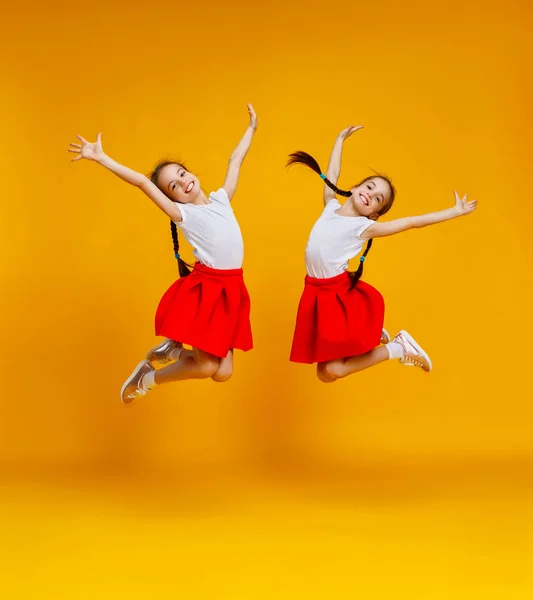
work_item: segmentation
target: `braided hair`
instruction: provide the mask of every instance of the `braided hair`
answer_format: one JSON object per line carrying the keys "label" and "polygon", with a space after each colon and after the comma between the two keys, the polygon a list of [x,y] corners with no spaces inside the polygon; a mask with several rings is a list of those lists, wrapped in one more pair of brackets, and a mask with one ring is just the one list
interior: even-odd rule
{"label": "braided hair", "polygon": [[[312,156],[300,150],[289,155],[287,167],[297,164],[303,164],[318,174],[324,181],[324,183],[338,195],[345,197],[352,197],[352,191],[343,190],[339,188],[328,179],[323,173],[317,161]],[[371,237],[367,242],[365,249],[359,260],[359,268],[354,272],[348,272],[351,279],[350,289],[354,288],[361,277],[363,273],[364,262],[373,244],[373,240]],[[389,185],[391,193],[390,201],[382,209],[378,214],[379,216],[383,215],[389,211],[394,201],[396,191],[391,181],[386,177],[377,173],[376,175],[367,177],[361,181],[354,187],[358,187],[368,181],[378,177],[382,179]]]}
{"label": "braided hair", "polygon": [[[192,267],[181,258],[179,251],[179,243],[177,227],[175,222],[171,220],[170,225],[173,244],[174,253],[178,263],[178,268],[180,277],[188,276],[191,272]],[[159,175],[162,169],[169,165],[178,165],[182,167],[186,170],[188,170],[183,163],[178,163],[174,161],[163,160],[156,165],[153,171],[149,176],[150,179],[157,187]]]}

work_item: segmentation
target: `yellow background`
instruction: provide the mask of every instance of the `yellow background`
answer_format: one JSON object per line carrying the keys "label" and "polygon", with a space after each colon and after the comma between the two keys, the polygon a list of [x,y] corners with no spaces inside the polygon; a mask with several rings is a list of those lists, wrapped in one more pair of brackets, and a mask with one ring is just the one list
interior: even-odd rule
{"label": "yellow background", "polygon": [[[197,3],[53,2],[6,6],[0,24],[2,87],[0,96],[2,191],[0,234],[2,281],[1,310],[0,465],[2,472],[3,586],[5,598],[352,598],[530,597],[531,467],[533,448],[530,373],[532,206],[530,195],[531,81],[531,9],[526,2],[342,2]],[[145,197],[93,163],[70,163],[67,147],[77,132],[91,140],[102,130],[104,149],[120,162],[146,173],[160,157],[181,157],[209,191],[221,185],[230,153],[247,126],[246,102],[254,103],[260,125],[243,169],[234,205],[245,239],[245,274],[252,301],[255,350],[237,355],[234,378],[225,385],[194,381],[161,387],[127,409],[118,399],[122,382],[153,343],[153,315],[160,297],[177,275],[167,220]],[[319,383],[312,368],[287,362],[297,306],[303,284],[305,242],[321,208],[321,181],[305,169],[283,169],[288,152],[308,150],[325,166],[337,132],[352,123],[366,126],[346,143],[341,184],[347,187],[374,169],[388,173],[399,191],[391,218],[441,209],[453,204],[453,188],[479,200],[479,211],[467,218],[376,242],[365,266],[365,278],[384,294],[388,330],[408,329],[430,354],[435,368],[429,376],[388,362],[329,386]]]}

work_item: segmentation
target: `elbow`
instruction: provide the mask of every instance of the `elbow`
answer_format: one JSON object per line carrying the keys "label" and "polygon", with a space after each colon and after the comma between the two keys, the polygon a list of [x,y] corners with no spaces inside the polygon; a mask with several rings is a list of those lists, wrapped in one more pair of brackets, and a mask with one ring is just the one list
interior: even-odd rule
{"label": "elbow", "polygon": [[152,182],[150,180],[147,176],[138,173],[138,177],[134,180],[134,185],[144,191],[148,189]]}

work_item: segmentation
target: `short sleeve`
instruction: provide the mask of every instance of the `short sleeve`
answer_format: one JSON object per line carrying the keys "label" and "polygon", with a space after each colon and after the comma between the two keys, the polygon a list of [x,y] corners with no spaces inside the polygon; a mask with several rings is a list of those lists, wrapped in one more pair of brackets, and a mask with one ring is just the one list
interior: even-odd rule
{"label": "short sleeve", "polygon": [[369,227],[376,222],[365,217],[356,218],[357,222],[354,231],[356,239],[360,239],[361,234]]}
{"label": "short sleeve", "polygon": [[219,188],[216,192],[212,192],[210,195],[211,200],[215,202],[217,202],[226,206],[231,206],[229,198],[226,191],[225,192],[224,188]]}
{"label": "short sleeve", "polygon": [[331,199],[326,205],[323,211],[323,213],[329,214],[341,208],[341,205],[338,200],[334,199]]}
{"label": "short sleeve", "polygon": [[179,209],[182,216],[182,220],[179,222],[175,222],[177,226],[179,226],[187,220],[188,214],[187,210],[188,208],[186,204],[179,203]]}

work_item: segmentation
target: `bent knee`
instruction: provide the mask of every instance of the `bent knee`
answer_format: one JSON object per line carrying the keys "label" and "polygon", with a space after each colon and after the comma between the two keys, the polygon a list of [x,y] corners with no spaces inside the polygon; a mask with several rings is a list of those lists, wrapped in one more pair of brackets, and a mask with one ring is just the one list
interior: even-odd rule
{"label": "bent knee", "polygon": [[199,378],[210,378],[214,376],[217,372],[219,366],[219,362],[215,359],[204,359],[196,364],[196,376]]}
{"label": "bent knee", "polygon": [[218,370],[210,377],[213,381],[222,383],[227,381],[231,378],[232,374],[232,371],[224,371]]}
{"label": "bent knee", "polygon": [[334,372],[333,366],[329,363],[321,363],[317,365],[317,376],[320,381],[326,383],[332,383],[337,380],[337,376]]}

